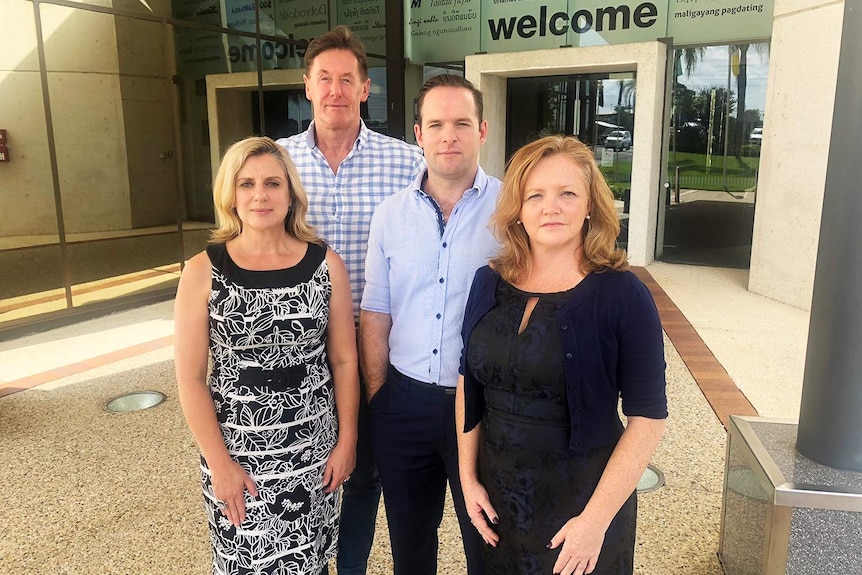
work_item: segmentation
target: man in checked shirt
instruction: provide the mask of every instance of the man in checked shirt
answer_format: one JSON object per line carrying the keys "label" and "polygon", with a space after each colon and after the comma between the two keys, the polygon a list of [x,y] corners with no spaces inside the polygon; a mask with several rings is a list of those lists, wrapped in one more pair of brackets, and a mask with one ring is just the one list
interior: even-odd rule
{"label": "man in checked shirt", "polygon": [[[383,199],[406,187],[424,170],[425,164],[421,149],[368,129],[360,117],[360,104],[368,99],[370,83],[366,53],[360,40],[345,26],[340,26],[311,41],[305,53],[306,71],[304,77],[306,96],[312,104],[314,119],[305,132],[278,141],[288,152],[298,170],[309,201],[308,220],[328,244],[345,261],[351,282],[355,317],[359,317],[359,304],[364,285],[363,270],[371,218],[376,207]],[[344,487],[337,564],[338,575],[364,575],[373,539],[381,489],[374,461],[368,424],[366,394],[363,389],[360,409],[356,467]]]}

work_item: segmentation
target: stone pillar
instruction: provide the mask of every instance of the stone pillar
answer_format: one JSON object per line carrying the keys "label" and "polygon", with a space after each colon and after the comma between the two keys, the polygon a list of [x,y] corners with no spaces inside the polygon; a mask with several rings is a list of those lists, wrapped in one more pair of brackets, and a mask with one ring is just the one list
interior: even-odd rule
{"label": "stone pillar", "polygon": [[862,471],[862,240],[862,116],[858,103],[862,94],[862,62],[858,50],[858,40],[862,35],[862,2],[845,0],[843,28],[818,252],[814,284],[809,334],[797,442],[798,452],[814,461],[833,468]]}

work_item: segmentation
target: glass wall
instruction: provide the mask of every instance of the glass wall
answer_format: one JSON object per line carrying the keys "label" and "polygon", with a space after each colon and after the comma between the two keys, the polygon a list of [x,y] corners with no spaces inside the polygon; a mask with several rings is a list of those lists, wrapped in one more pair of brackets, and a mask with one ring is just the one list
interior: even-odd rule
{"label": "glass wall", "polygon": [[68,306],[64,284],[64,262],[59,241],[58,220],[39,63],[33,3],[25,2],[5,2],[0,20],[0,37],[8,39],[0,53],[0,99],[4,109],[2,129],[7,131],[8,161],[0,164],[0,279],[0,323],[13,321],[29,315],[31,309],[38,307],[48,312],[62,310]]}
{"label": "glass wall", "polygon": [[675,63],[668,157],[668,185],[663,210],[664,221],[657,246],[657,258],[670,262],[741,268],[749,268],[766,95],[769,47],[768,42],[705,47],[679,48],[675,51]]}
{"label": "glass wall", "polygon": [[[40,0],[1,0],[0,36],[8,40],[0,56],[0,92],[10,161],[0,164],[0,331],[85,311],[173,296],[183,261],[205,248],[214,220],[211,183],[221,152],[235,140],[255,134],[285,137],[305,129],[313,117],[301,83],[307,41],[351,16],[350,10],[335,18],[337,2],[310,3],[301,9],[289,0],[260,0],[258,21],[254,4],[205,0],[86,0],[62,5]],[[372,94],[361,112],[371,128],[386,132],[387,120],[385,58],[370,57]],[[372,53],[382,54],[385,41],[381,0],[374,21],[352,21]]]}

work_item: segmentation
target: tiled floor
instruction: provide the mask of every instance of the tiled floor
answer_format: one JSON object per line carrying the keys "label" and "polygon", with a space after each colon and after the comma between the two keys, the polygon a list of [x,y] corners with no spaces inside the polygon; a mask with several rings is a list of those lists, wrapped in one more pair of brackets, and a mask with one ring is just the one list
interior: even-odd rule
{"label": "tiled floor", "polygon": [[[0,491],[13,494],[26,484],[26,497],[10,497],[4,509],[4,537],[0,539],[0,573],[35,575],[50,572],[72,573],[188,575],[206,572],[209,550],[197,479],[196,447],[179,410],[170,359],[172,330],[170,301],[79,325],[0,344],[0,444]],[[660,285],[644,270],[635,270],[652,290],[665,327],[670,419],[666,433],[652,462],[665,472],[666,487],[640,497],[635,575],[720,575],[717,558],[725,437],[722,424],[730,413],[752,414],[753,408],[738,389],[713,354],[677,306]],[[141,413],[109,415],[101,407],[106,399],[141,388],[162,391],[169,398],[164,404]],[[462,574],[464,570],[457,525],[450,512],[441,526],[440,574]],[[385,518],[381,511],[369,575],[391,572]],[[664,286],[675,289],[673,275],[663,268]],[[686,276],[705,272],[701,269],[683,268]],[[694,299],[688,311],[705,304]]]}
{"label": "tiled floor", "polygon": [[[721,422],[726,426],[730,414],[745,415],[757,415],[756,410],[741,392],[689,322],[645,268],[633,266],[632,270],[651,291],[661,317],[663,328]],[[172,344],[173,336],[166,336],[92,357],[14,380],[0,383],[0,397],[89,370]],[[111,288],[119,282],[111,282]]]}
{"label": "tiled floor", "polygon": [[721,423],[726,427],[730,415],[757,415],[756,410],[745,396],[739,389],[684,315],[645,268],[633,268],[633,270],[649,289],[653,296],[662,321],[663,328],[700,388]]}

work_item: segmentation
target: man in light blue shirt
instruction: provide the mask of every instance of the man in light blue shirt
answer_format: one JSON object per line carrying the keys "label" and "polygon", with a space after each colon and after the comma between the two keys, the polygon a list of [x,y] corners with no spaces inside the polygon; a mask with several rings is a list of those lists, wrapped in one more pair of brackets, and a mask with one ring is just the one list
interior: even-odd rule
{"label": "man in light blue shirt", "polygon": [[[421,150],[402,141],[369,130],[360,117],[360,104],[368,99],[370,84],[366,54],[361,42],[346,26],[339,26],[312,41],[306,50],[305,94],[312,103],[314,118],[307,131],[278,141],[286,149],[297,168],[309,200],[308,220],[327,243],[345,262],[350,278],[354,302],[354,313],[358,317],[363,284],[363,271],[369,226],[375,207],[384,199],[406,186],[425,169]],[[363,399],[360,404],[356,468],[344,485],[337,565],[338,575],[364,575],[373,540],[380,497],[380,483],[375,469],[368,426],[367,407]]]}
{"label": "man in light blue shirt", "polygon": [[377,208],[372,221],[365,267],[366,283],[361,305],[360,354],[371,414],[373,445],[383,486],[395,575],[435,575],[438,543],[437,530],[442,519],[447,479],[452,493],[464,543],[469,575],[483,574],[481,551],[483,541],[467,517],[459,480],[453,404],[462,344],[460,334],[466,301],[475,271],[495,255],[499,247],[490,230],[489,219],[495,208],[501,181],[486,175],[478,165],[478,150],[487,137],[487,123],[482,120],[482,96],[469,81],[452,74],[432,77],[420,91],[418,99],[418,124],[413,127],[429,168],[410,187],[384,200]]}

